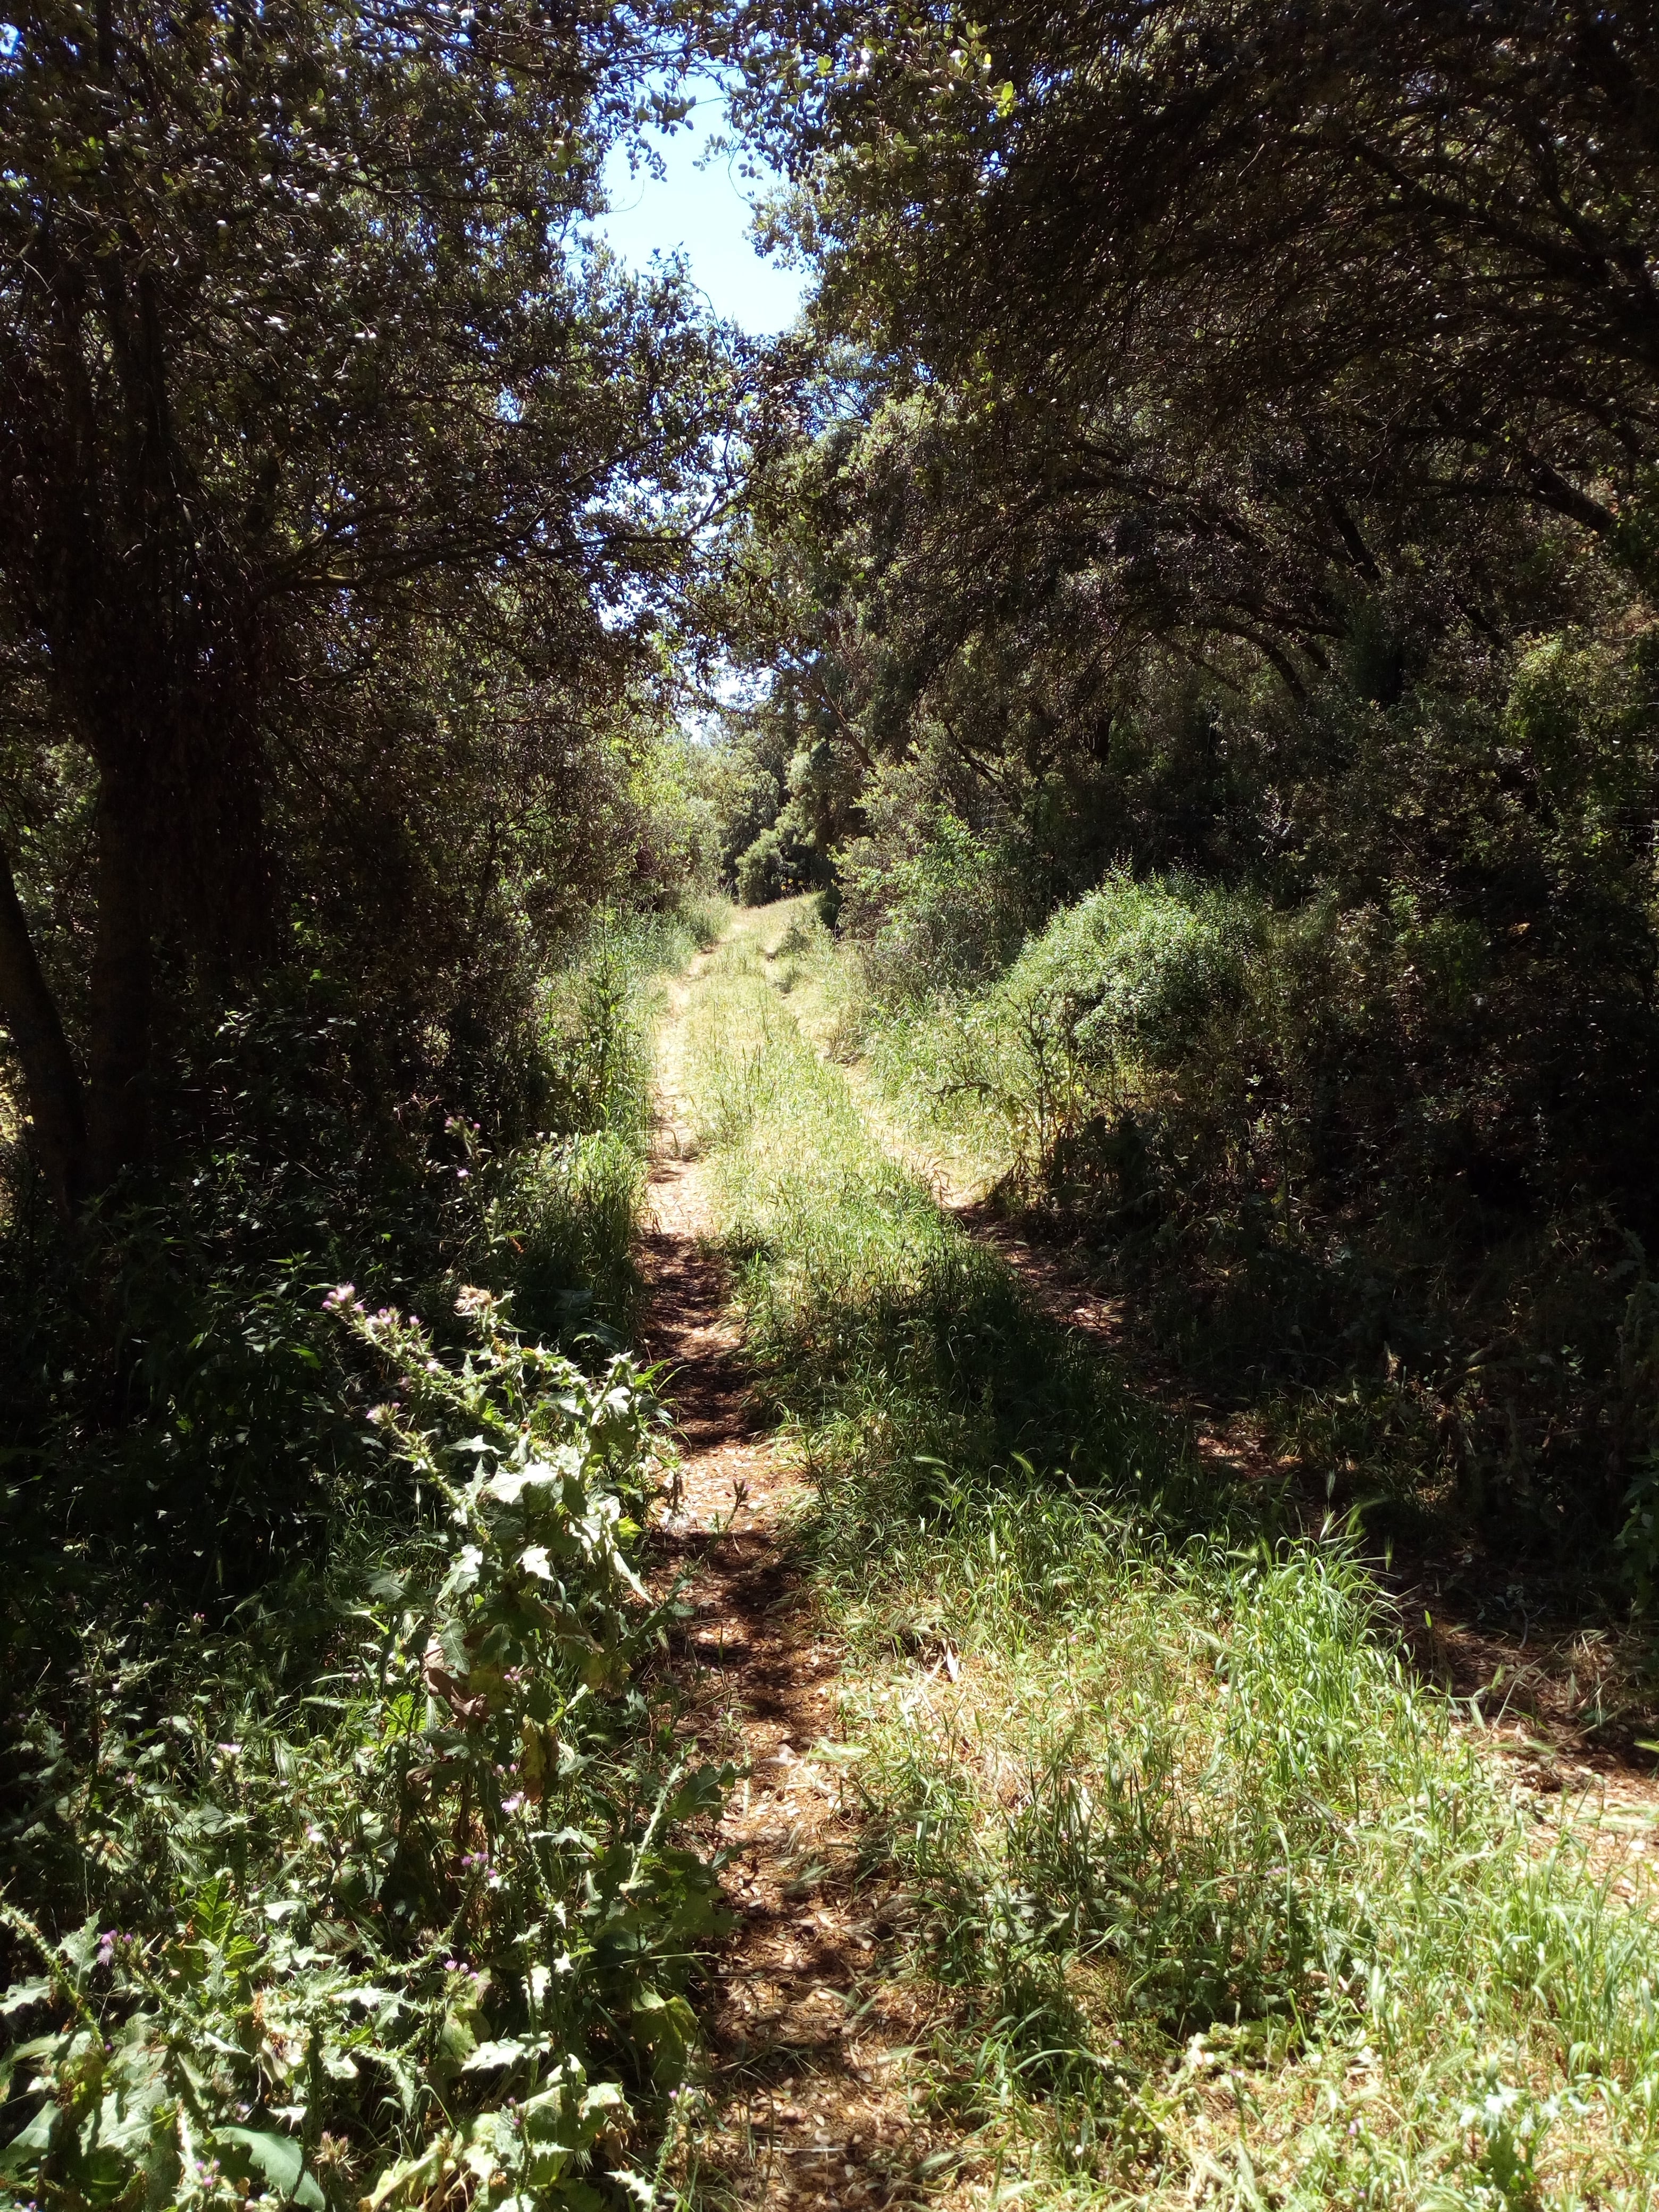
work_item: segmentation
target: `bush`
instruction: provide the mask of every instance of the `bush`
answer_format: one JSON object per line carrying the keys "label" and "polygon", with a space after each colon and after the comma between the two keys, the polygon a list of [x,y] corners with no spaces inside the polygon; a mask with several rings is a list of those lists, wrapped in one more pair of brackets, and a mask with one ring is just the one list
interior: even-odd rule
{"label": "bush", "polygon": [[737,863],[735,879],[738,900],[745,907],[769,904],[786,894],[786,867],[779,836],[775,828],[767,828],[745,849]]}
{"label": "bush", "polygon": [[628,2173],[695,2037],[683,1990],[694,1951],[716,1926],[714,1876],[675,1831],[720,1802],[721,1778],[678,1759],[641,1684],[664,1620],[629,1562],[654,1477],[655,1407],[625,1359],[591,1382],[568,1362],[520,1341],[486,1293],[462,1294],[469,1349],[447,1361],[416,1321],[367,1306],[348,1285],[331,1303],[392,1394],[369,1417],[379,1450],[404,1472],[408,1510],[428,1527],[374,1568],[307,1581],[252,1609],[226,1641],[199,1632],[179,1650],[90,1636],[74,1697],[33,1717],[27,1795],[7,1840],[38,1907],[0,1906],[0,1921],[35,1971],[7,1992],[6,2095],[22,2123],[3,2156],[8,2180],[47,2202],[232,2207],[261,2187],[306,2206],[418,2203],[465,2185],[473,2203],[593,2206],[592,2173]]}
{"label": "bush", "polygon": [[944,805],[934,804],[897,840],[893,836],[860,841],[848,847],[840,866],[842,896],[836,919],[862,952],[873,990],[891,1004],[913,1003],[935,990],[986,979],[1017,951],[1030,908],[1021,883],[1018,848],[1006,839],[981,835]]}
{"label": "bush", "polygon": [[[890,1096],[929,1097],[935,1121],[979,1146],[1005,1199],[1085,1232],[1137,1298],[1160,1344],[1212,1393],[1257,1406],[1283,1443],[1335,1482],[1364,1468],[1366,1492],[1391,1525],[1419,1527],[1425,1500],[1564,1559],[1600,1556],[1628,1519],[1624,1566],[1638,1584],[1651,1582],[1644,1468],[1659,1435],[1659,1396],[1650,1365],[1631,1355],[1626,1304],[1648,1279],[1647,1244],[1618,1209],[1644,1157],[1635,1136],[1652,1103],[1639,1082],[1607,1105],[1634,1148],[1608,1147],[1596,1173],[1576,1133],[1583,1107],[1545,1065],[1588,1018],[1554,964],[1522,989],[1514,954],[1473,919],[1422,893],[1348,906],[1329,893],[1285,910],[1244,891],[1114,872],[1097,891],[1060,914],[990,982],[879,1014],[866,1027]],[[1554,1028],[1532,1056],[1515,1044],[1523,1022]],[[1630,1067],[1650,1050],[1625,1009]]]}
{"label": "bush", "polygon": [[1031,940],[1007,971],[979,997],[958,1002],[945,1017],[952,1043],[943,1091],[975,1103],[1002,1123],[1018,1172],[1033,1186],[1052,1180],[1066,1158],[1077,1164],[1079,1141],[1088,1131],[1106,1140],[1146,1101],[1152,1077],[1176,1071],[1188,1079],[1194,1061],[1212,1065],[1236,1031],[1245,998],[1255,918],[1248,906],[1176,881],[1137,884],[1121,872]]}
{"label": "bush", "polygon": [[539,995],[538,1045],[546,1076],[543,1118],[549,1131],[568,1135],[607,1131],[643,1145],[649,1129],[651,1063],[648,1029],[650,985],[663,969],[679,966],[690,951],[690,932],[670,916],[623,917],[600,915],[573,950],[567,963],[544,978]]}

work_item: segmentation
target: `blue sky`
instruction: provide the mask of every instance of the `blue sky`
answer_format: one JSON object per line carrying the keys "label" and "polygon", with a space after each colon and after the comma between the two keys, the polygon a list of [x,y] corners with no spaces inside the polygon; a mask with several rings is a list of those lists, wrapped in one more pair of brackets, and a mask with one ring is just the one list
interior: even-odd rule
{"label": "blue sky", "polygon": [[642,269],[655,251],[685,250],[694,281],[707,295],[716,313],[758,334],[781,330],[793,320],[805,290],[805,274],[757,255],[748,234],[752,199],[768,180],[739,177],[738,156],[720,156],[698,167],[710,138],[725,128],[726,116],[718,84],[704,81],[696,89],[696,105],[689,123],[667,137],[653,137],[667,170],[660,182],[641,169],[630,177],[625,155],[613,152],[604,175],[613,210],[597,226],[615,252]]}

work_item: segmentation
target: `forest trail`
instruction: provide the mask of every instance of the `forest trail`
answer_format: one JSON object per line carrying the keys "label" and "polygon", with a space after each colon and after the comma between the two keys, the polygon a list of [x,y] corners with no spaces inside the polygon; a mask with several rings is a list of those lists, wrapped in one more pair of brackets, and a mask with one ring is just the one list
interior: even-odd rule
{"label": "forest trail", "polygon": [[710,2111],[697,2128],[693,2155],[704,2183],[745,2204],[873,2207],[911,2194],[919,2166],[939,2159],[939,2142],[918,2121],[907,2086],[907,2065],[921,2025],[877,1973],[893,1934],[876,1891],[852,1888],[858,1838],[828,1742],[836,1727],[839,1656],[822,1629],[792,1560],[787,1522],[806,1495],[801,1474],[752,1411],[738,1330],[727,1316],[728,1273],[713,1243],[713,1199],[688,1115],[682,1079],[685,1012],[704,954],[672,990],[659,1038],[658,1112],[652,1158],[650,1221],[641,1255],[648,1292],[642,1349],[670,1369],[666,1389],[682,1454],[678,1492],[659,1534],[664,1581],[683,1575],[690,1613],[678,1655],[692,1728],[708,1755],[732,1760],[739,1778],[711,1843],[729,1856],[724,1887],[736,1924],[717,1958],[705,2020],[712,2058]]}
{"label": "forest trail", "polygon": [[[1148,1399],[1188,1414],[1166,1378],[1140,1370],[1132,1316],[1091,1290],[1073,1253],[1022,1234],[896,1115],[867,1069],[827,1050],[787,911],[740,912],[726,940],[673,986],[660,1031],[644,1351],[664,1363],[683,1455],[679,1491],[659,1532],[661,1581],[682,1577],[689,1610],[673,1654],[685,1734],[737,1771],[737,1784],[705,1846],[719,1851],[733,1923],[697,1996],[708,2057],[671,2170],[683,2198],[738,2207],[963,2207],[1046,2187],[1036,2148],[1062,2108],[1040,2094],[1014,2130],[985,2103],[979,2005],[1004,2002],[957,1965],[939,1974],[915,1865],[891,1835],[895,1784],[877,1768],[884,1721],[871,1722],[870,1689],[886,1667],[915,1736],[921,1778],[988,1759],[1000,1775],[1025,1722],[1002,1743],[995,1665],[963,1641],[842,1649],[846,1590],[813,1583],[834,1492],[810,1481],[790,1423],[772,1433],[734,1311],[725,1246],[735,1232],[774,1271],[807,1252],[830,1308],[868,1279],[872,1199],[927,1247],[926,1216],[884,1179],[883,1160],[905,1170],[963,1232],[995,1252],[1059,1340],[1083,1340]],[[1569,1733],[1545,1730],[1547,1676],[1521,1680],[1530,1706],[1457,1721],[1512,1805],[1523,1805],[1529,1861],[1571,1827],[1595,1877],[1620,1905],[1646,1895],[1654,1794],[1638,1777],[1581,1762]],[[1170,2177],[1188,2160],[1194,2189],[1212,2169],[1210,2134],[1234,2124],[1182,2075],[1177,2052],[1158,2103]],[[1127,1664],[1103,1616],[1092,1625],[1108,1674]],[[993,1845],[1007,1805],[1000,1794],[975,1813]],[[703,1158],[690,1102],[721,1133]],[[1260,2086],[1272,2100],[1291,2091],[1268,2067]],[[1042,1692],[1064,1701],[1069,1658]],[[874,1548],[865,1556],[872,1586],[888,1563]],[[1440,1649],[1421,1671],[1449,1672]],[[768,1339],[763,1299],[750,1323]]]}

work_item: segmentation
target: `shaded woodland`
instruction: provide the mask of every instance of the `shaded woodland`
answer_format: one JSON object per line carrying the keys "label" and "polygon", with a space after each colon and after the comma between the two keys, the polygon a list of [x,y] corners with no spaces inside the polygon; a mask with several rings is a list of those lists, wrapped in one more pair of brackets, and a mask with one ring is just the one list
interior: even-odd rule
{"label": "shaded woodland", "polygon": [[[849,1666],[846,1734],[906,1955],[960,2026],[939,2100],[1055,2202],[1162,2201],[1190,2039],[1217,2035],[1274,2080],[1389,2043],[1397,2132],[1295,2138],[1270,2202],[1643,2203],[1659,2066],[1647,1919],[1607,1921],[1591,1868],[1539,1893],[1493,1784],[1404,1662],[1383,1591],[1435,1583],[1480,1631],[1524,1643],[1540,1617],[1619,1656],[1600,1743],[1648,1753],[1659,1548],[1659,48],[1647,10],[1504,0],[1096,0],[1061,9],[516,0],[47,4],[0,22],[0,2185],[35,2207],[643,2206],[698,2199],[708,1980],[730,1911],[712,1826],[738,1777],[685,1723],[670,1651],[684,1609],[652,1565],[674,1387],[638,1357],[656,1030],[668,981],[695,969],[687,1081],[755,1393],[819,1486],[798,1557]],[[635,275],[595,238],[605,156],[681,119],[717,70],[740,142],[775,174],[757,228],[811,277],[798,325],[764,342],[720,323],[677,261]],[[879,1667],[943,1664],[956,1607],[998,1743],[1093,1680],[1127,1751],[1058,1738],[1019,1814],[884,1729]],[[1115,1366],[1049,1330],[977,1232],[1013,1227],[1125,1315]],[[973,1184],[965,1228],[894,1160],[892,1133]],[[1182,1735],[1228,1688],[1292,1731]],[[1413,2074],[1466,1957],[1468,2034]],[[1549,2131],[1597,2146],[1559,2186],[1539,2161]],[[1194,1455],[1203,1421],[1238,1448],[1224,1480]],[[1432,1805],[1421,1860],[1400,1808]]]}
{"label": "shaded woodland", "polygon": [[1007,1125],[1007,1199],[1088,1242],[1204,1394],[1249,1405],[1420,1540],[1425,1501],[1544,1563],[1620,1545],[1626,1574],[1647,1587],[1655,1397],[1654,527],[1656,437],[1652,40],[1635,13],[1379,6],[1004,11],[979,26],[848,23],[836,43],[786,11],[746,25],[754,121],[803,181],[780,216],[822,269],[797,443],[758,471],[738,573],[753,651],[778,673],[764,704],[732,731],[720,774],[727,879],[750,896],[833,883],[831,917],[862,952],[872,1026],[951,1111],[975,1103]]}

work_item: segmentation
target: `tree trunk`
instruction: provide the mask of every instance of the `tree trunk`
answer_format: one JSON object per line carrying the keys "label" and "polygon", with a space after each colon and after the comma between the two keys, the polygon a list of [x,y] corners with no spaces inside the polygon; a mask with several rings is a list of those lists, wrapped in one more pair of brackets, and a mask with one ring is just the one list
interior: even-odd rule
{"label": "tree trunk", "polygon": [[66,1220],[74,1218],[87,1193],[88,1171],[87,1121],[83,1090],[59,1018],[29,937],[8,857],[0,850],[0,1009],[22,1070],[29,1116],[31,1146],[58,1209]]}
{"label": "tree trunk", "polygon": [[106,1191],[125,1169],[142,1160],[148,1148],[154,975],[148,831],[138,780],[106,772],[97,807],[98,899],[90,980],[88,1104],[89,1186],[94,1194]]}

